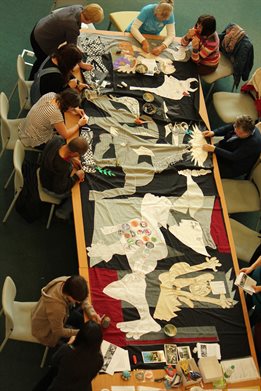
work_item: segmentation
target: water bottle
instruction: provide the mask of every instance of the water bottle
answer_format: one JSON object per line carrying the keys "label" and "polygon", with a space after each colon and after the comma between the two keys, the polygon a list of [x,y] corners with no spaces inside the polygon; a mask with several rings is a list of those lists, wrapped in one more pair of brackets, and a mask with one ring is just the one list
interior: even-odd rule
{"label": "water bottle", "polygon": [[224,378],[226,382],[228,382],[230,377],[231,377],[231,376],[235,369],[235,366],[234,365],[230,365],[232,366],[228,367],[224,373]]}

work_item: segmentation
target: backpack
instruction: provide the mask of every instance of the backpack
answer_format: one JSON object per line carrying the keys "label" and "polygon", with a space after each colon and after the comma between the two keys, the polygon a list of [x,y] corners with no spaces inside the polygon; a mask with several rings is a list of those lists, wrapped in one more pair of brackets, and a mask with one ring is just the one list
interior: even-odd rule
{"label": "backpack", "polygon": [[31,223],[42,216],[42,204],[40,199],[38,189],[37,174],[36,172],[39,165],[35,162],[25,160],[23,164],[22,169],[24,181],[24,185],[16,201],[15,206],[16,211],[29,223]]}
{"label": "backpack", "polygon": [[41,65],[39,69],[34,78],[34,81],[31,87],[30,91],[30,95],[31,105],[34,105],[41,97],[42,96],[40,90],[40,83],[41,77],[47,74],[56,73],[61,74],[61,71],[56,67],[49,67],[45,69],[42,68],[46,65],[45,64],[50,60],[50,57],[47,57]]}

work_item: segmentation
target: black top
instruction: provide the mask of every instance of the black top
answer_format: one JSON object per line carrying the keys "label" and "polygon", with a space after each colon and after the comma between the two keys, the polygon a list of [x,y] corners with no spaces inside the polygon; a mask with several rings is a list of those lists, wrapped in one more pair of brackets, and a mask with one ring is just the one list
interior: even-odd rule
{"label": "black top", "polygon": [[217,157],[221,178],[234,178],[249,173],[253,166],[256,162],[261,152],[261,135],[257,127],[255,128],[253,134],[246,138],[237,138],[235,134],[233,124],[221,127],[215,130],[214,131],[215,136],[225,136],[216,146],[215,152]]}
{"label": "black top", "polygon": [[64,160],[59,154],[59,150],[61,146],[65,144],[65,140],[60,136],[55,135],[46,145],[42,154],[41,160],[40,171],[40,178],[42,186],[48,190],[58,194],[63,194],[69,191],[77,181],[79,178],[75,173],[72,177],[71,174],[73,167],[70,161]]}
{"label": "black top", "polygon": [[59,349],[53,357],[53,364],[58,368],[58,372],[52,383],[48,388],[47,391],[92,391],[91,383],[92,379],[97,375],[103,364],[103,358],[101,353],[96,351],[89,351],[85,349],[75,349],[66,344]]}
{"label": "black top", "polygon": [[[53,92],[57,93],[61,92],[68,87],[67,83],[62,73],[54,72],[53,72],[41,76],[40,81],[40,90],[41,96],[49,92]],[[59,69],[59,67],[52,62],[51,57],[42,68],[44,70],[48,68],[55,68]]]}

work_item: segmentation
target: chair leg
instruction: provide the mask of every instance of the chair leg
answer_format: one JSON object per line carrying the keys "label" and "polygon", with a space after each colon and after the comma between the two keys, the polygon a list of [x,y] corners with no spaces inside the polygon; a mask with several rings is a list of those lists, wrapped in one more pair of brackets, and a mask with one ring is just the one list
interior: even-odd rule
{"label": "chair leg", "polygon": [[5,223],[7,220],[13,208],[18,197],[20,193],[20,191],[16,193],[13,200],[8,209],[6,213],[2,222]]}
{"label": "chair leg", "polygon": [[8,99],[9,101],[10,102],[17,88],[18,84],[18,82],[16,82],[15,86],[13,88],[13,90],[12,90]]}
{"label": "chair leg", "polygon": [[55,204],[52,204],[51,207],[48,220],[46,227],[46,229],[49,229],[50,225],[53,215],[54,212]]}
{"label": "chair leg", "polygon": [[43,368],[45,364],[46,358],[48,353],[49,347],[47,346],[46,345],[45,349],[41,362],[40,367]]}
{"label": "chair leg", "polygon": [[9,336],[6,336],[1,345],[0,346],[0,353],[2,351],[9,338]]}
{"label": "chair leg", "polygon": [[10,182],[14,175],[15,171],[15,169],[13,169],[10,176],[9,177],[4,186],[5,191],[9,185]]}

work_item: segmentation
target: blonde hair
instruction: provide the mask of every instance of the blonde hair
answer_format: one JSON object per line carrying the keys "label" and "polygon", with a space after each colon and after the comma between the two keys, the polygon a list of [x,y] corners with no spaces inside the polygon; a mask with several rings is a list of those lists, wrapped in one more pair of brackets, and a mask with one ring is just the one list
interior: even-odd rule
{"label": "blonde hair", "polygon": [[102,8],[99,4],[93,3],[92,4],[88,4],[83,10],[82,13],[85,19],[91,20],[90,21],[90,22],[95,23],[99,23],[103,21],[104,17],[104,12]]}
{"label": "blonde hair", "polygon": [[172,5],[173,8],[174,4],[174,0],[160,0],[159,3],[160,4],[166,3],[167,4]]}
{"label": "blonde hair", "polygon": [[157,6],[155,10],[155,14],[157,15],[161,15],[162,17],[166,18],[166,19],[170,17],[170,16],[173,11],[173,6],[169,3],[165,2],[167,1],[165,0],[161,2],[157,5]]}

